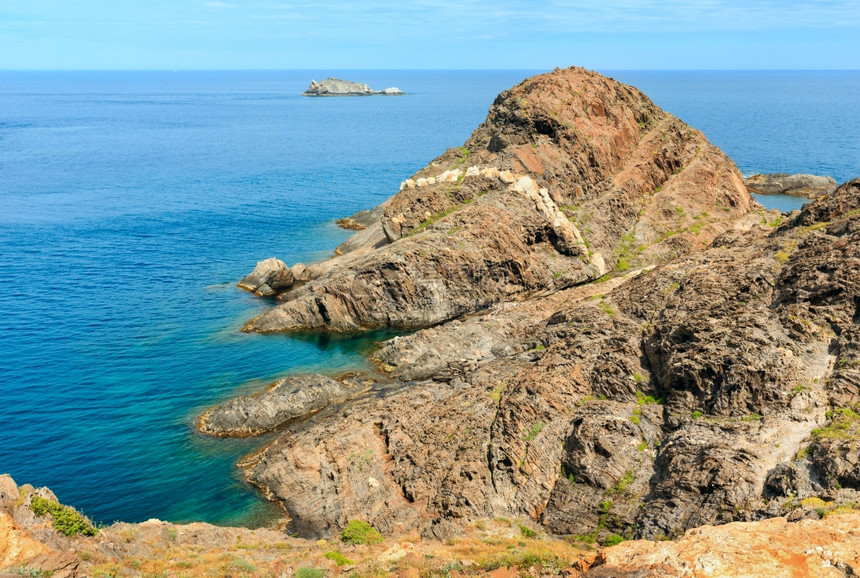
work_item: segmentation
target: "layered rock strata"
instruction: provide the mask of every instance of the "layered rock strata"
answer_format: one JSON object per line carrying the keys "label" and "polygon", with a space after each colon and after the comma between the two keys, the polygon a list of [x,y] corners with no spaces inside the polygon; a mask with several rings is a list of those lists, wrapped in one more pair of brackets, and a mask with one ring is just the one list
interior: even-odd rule
{"label": "layered rock strata", "polygon": [[785,515],[801,498],[846,503],[860,499],[854,444],[860,437],[860,338],[860,180],[850,182],[789,218],[763,209],[750,200],[736,168],[698,133],[658,109],[639,92],[589,72],[572,69],[535,77],[500,95],[486,120],[462,149],[450,151],[403,184],[399,193],[383,204],[381,221],[358,233],[349,251],[324,263],[308,284],[280,295],[284,303],[249,324],[248,330],[280,331],[314,327],[343,331],[385,326],[425,328],[386,342],[375,357],[397,385],[382,395],[357,399],[338,411],[282,435],[241,464],[249,480],[286,508],[296,532],[324,537],[356,516],[389,533],[416,527],[429,536],[448,537],[469,521],[493,516],[528,517],[554,533],[587,539],[675,537],[696,526]]}
{"label": "layered rock strata", "polygon": [[860,181],[853,181],[780,225],[772,214],[761,213],[742,220],[708,247],[648,270],[522,302],[499,304],[483,313],[388,341],[376,355],[391,376],[412,380],[408,388],[349,404],[341,413],[280,438],[242,464],[249,479],[281,502],[302,532],[322,536],[354,517],[364,517],[386,531],[417,526],[430,536],[447,536],[465,521],[488,516],[529,516],[556,534],[660,538],[702,525],[786,514],[797,499],[816,498],[846,502],[857,500],[856,454],[850,449],[860,435],[854,404],[860,402],[860,366],[857,333],[860,304]]}
{"label": "layered rock strata", "polygon": [[275,430],[293,420],[316,412],[334,403],[341,402],[356,396],[365,391],[372,382],[368,383],[351,376],[339,381],[320,375],[307,375],[278,380],[266,391],[257,395],[234,398],[205,412],[199,419],[198,430],[209,435],[225,437],[258,435]]}

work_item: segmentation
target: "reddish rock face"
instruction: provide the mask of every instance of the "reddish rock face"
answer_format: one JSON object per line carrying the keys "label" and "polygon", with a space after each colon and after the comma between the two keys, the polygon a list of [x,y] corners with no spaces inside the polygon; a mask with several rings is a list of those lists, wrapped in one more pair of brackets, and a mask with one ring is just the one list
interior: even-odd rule
{"label": "reddish rock face", "polygon": [[281,296],[285,303],[248,325],[250,330],[281,331],[313,326],[341,330],[382,326],[429,327],[383,344],[375,357],[398,385],[294,428],[242,464],[249,480],[286,507],[297,531],[325,536],[355,517],[389,532],[418,527],[428,536],[450,536],[467,520],[491,516],[528,517],[552,532],[600,541],[636,537],[672,537],[698,526],[786,514],[797,497],[857,502],[860,381],[860,180],[850,182],[791,217],[767,212],[752,202],[734,165],[697,132],[657,108],[637,90],[578,68],[531,78],[498,96],[486,120],[461,149],[450,150],[403,184],[401,191],[380,207],[381,218],[344,247],[344,255],[312,267],[308,284]]}
{"label": "reddish rock face", "polygon": [[585,577],[654,576],[756,576],[782,577],[807,576],[835,577],[850,576],[860,563],[858,552],[857,514],[832,516],[824,520],[805,520],[793,523],[780,518],[750,523],[734,523],[718,527],[705,527],[691,531],[677,541],[669,542],[633,541],[593,554],[577,564]]}
{"label": "reddish rock face", "polygon": [[609,271],[655,263],[705,244],[757,205],[752,201],[734,164],[699,133],[658,108],[638,90],[584,69],[566,69],[534,77],[501,94],[491,106],[487,119],[461,148],[450,150],[403,183],[402,190],[381,206],[381,218],[340,249],[343,254],[310,268],[311,282],[281,294],[283,304],[246,325],[248,331],[274,332],[318,327],[341,331],[385,327],[420,328],[484,309],[494,303],[519,300],[556,291],[598,278]]}

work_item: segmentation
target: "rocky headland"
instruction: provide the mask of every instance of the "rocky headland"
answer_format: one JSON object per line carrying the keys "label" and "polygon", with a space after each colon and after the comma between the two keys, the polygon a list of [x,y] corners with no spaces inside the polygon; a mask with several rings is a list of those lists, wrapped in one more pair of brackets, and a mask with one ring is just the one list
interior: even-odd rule
{"label": "rocky headland", "polygon": [[806,499],[850,508],[860,497],[860,459],[853,448],[860,435],[860,338],[860,180],[851,181],[791,216],[766,211],[752,200],[735,165],[698,132],[658,108],[638,90],[576,67],[530,78],[497,97],[486,120],[460,148],[449,150],[409,179],[331,259],[305,269],[307,281],[275,293],[281,303],[245,326],[246,332],[361,331],[377,328],[413,329],[414,333],[389,340],[373,355],[392,386],[378,395],[359,397],[322,417],[288,429],[240,464],[248,480],[285,509],[292,530],[311,537],[327,537],[353,518],[363,518],[390,535],[417,529],[427,537],[450,538],[474,521],[497,516],[529,519],[550,533],[581,541],[676,537],[695,527],[785,516]]}
{"label": "rocky headland", "polygon": [[782,194],[812,199],[832,193],[837,187],[836,181],[831,177],[806,174],[795,174],[774,173],[770,174],[755,174],[745,179],[745,184],[750,191],[759,194]]}
{"label": "rocky headland", "polygon": [[[449,150],[402,183],[398,192],[376,209],[359,213],[342,224],[357,230],[326,262],[288,265],[274,257],[260,262],[239,286],[273,300],[271,309],[245,326],[251,332],[410,330],[381,344],[373,356],[380,374],[308,375],[280,379],[260,394],[236,398],[207,411],[197,423],[201,433],[218,436],[268,435],[264,446],[239,464],[247,480],[284,509],[283,527],[255,530],[153,521],[94,529],[46,489],[20,486],[0,475],[0,570],[20,575],[334,575],[647,576],[845,576],[860,573],[860,300],[860,178],[844,184],[789,215],[765,210],[752,199],[736,166],[700,133],[659,108],[638,90],[584,69],[570,68],[530,78],[498,96],[484,121],[461,147]],[[347,537],[357,519],[383,533],[358,543]]]}
{"label": "rocky headland", "polygon": [[406,94],[395,87],[392,87],[381,90],[373,90],[367,84],[341,80],[331,77],[319,82],[312,80],[307,90],[301,94],[308,96],[358,96],[385,95],[389,96]]}

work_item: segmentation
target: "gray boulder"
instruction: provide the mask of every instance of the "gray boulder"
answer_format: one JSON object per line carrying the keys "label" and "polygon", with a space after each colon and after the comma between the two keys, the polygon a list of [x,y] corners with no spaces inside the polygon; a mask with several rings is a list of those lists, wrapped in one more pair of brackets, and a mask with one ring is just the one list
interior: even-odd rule
{"label": "gray boulder", "polygon": [[278,291],[287,289],[293,286],[295,279],[292,271],[288,268],[284,262],[278,259],[272,257],[258,262],[253,271],[239,282],[238,287],[245,289],[261,296],[270,296],[275,295]]}

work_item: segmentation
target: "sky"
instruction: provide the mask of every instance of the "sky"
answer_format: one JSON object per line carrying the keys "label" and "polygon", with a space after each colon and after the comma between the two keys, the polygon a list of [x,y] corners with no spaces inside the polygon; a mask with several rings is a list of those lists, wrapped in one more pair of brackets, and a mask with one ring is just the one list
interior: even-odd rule
{"label": "sky", "polygon": [[575,65],[598,69],[855,69],[860,68],[860,3],[856,0],[529,0],[412,0],[0,0],[0,69],[340,69],[542,69]]}

